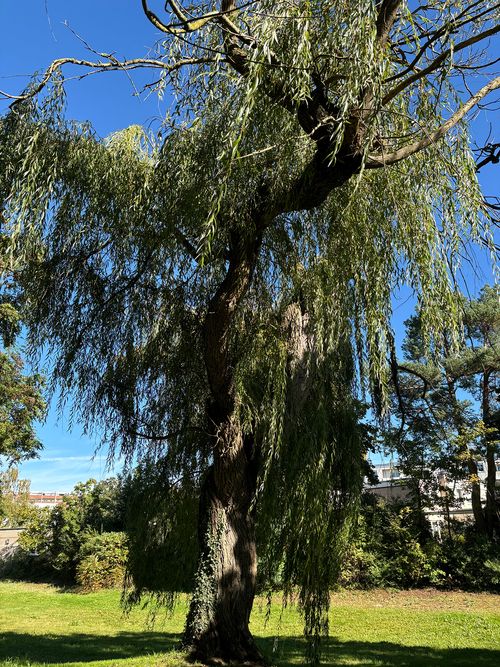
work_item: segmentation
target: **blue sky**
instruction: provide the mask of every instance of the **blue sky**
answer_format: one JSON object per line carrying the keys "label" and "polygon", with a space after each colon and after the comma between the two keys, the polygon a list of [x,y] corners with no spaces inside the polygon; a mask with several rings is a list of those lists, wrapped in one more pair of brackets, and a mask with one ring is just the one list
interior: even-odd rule
{"label": "blue sky", "polygon": [[[33,72],[44,69],[53,59],[63,56],[92,58],[70,28],[90,43],[95,50],[114,54],[117,58],[145,56],[160,35],[143,16],[140,0],[72,0],[0,0],[0,23],[3,27],[0,48],[0,89],[15,92],[20,90]],[[91,120],[98,133],[103,136],[131,124],[153,124],[162,115],[162,105],[153,94],[148,99],[135,93],[154,77],[151,73],[136,73],[100,74],[68,82],[68,116],[78,120]],[[21,465],[21,475],[32,480],[32,489],[38,491],[69,491],[77,481],[108,476],[113,472],[106,469],[106,452],[100,452],[91,460],[98,442],[82,433],[78,425],[69,430],[69,407],[60,415],[52,405],[45,424],[37,429],[44,448],[40,458]],[[473,126],[478,143],[487,136],[489,124],[493,126],[493,139],[500,140],[500,111],[492,111],[482,114]],[[403,322],[411,313],[414,304],[407,291],[403,291],[395,300],[394,324],[396,332],[401,331]],[[480,176],[486,194],[499,195],[500,169],[499,165],[486,167]],[[492,276],[485,261],[480,257],[481,270],[477,276],[468,271],[467,280],[468,288],[473,295]]]}

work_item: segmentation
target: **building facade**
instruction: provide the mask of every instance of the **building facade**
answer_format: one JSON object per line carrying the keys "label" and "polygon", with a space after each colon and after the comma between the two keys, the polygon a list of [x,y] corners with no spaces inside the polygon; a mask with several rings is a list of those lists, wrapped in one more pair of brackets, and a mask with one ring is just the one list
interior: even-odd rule
{"label": "building facade", "polygon": [[34,505],[41,508],[48,508],[52,509],[63,502],[64,498],[66,494],[59,493],[55,492],[40,492],[36,493],[29,493],[29,502]]}
{"label": "building facade", "polygon": [[[436,487],[442,489],[441,494],[447,498],[447,502],[442,504],[425,508],[425,514],[430,524],[433,534],[440,537],[444,526],[449,519],[461,521],[473,521],[473,514],[470,487],[466,480],[452,481],[448,480],[444,471],[436,471]],[[387,501],[405,501],[409,496],[408,477],[403,474],[396,464],[378,464],[373,466],[379,480],[378,484],[370,484],[365,480],[364,489]],[[486,461],[477,461],[478,474],[480,481],[481,499],[484,504],[486,500],[486,488],[487,466]],[[500,490],[500,459],[496,463],[497,480],[496,484],[498,494]]]}

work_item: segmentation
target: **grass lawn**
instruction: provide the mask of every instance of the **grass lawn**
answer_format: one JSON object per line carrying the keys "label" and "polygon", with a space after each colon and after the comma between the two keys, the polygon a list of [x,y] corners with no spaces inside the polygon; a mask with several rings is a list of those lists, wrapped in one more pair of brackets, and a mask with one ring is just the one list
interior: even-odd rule
{"label": "grass lawn", "polygon": [[[333,597],[330,640],[326,643],[323,664],[328,665],[354,665],[366,667],[498,667],[500,663],[500,595],[449,593],[424,590],[408,592],[383,591],[335,593]],[[172,617],[158,617],[154,628],[147,628],[147,612],[136,608],[129,616],[123,616],[119,604],[119,591],[109,591],[83,595],[45,585],[0,582],[0,665],[9,667],[50,665],[54,666],[185,667],[189,665],[175,649],[184,623],[185,599]],[[296,610],[287,608],[282,615],[278,598],[266,625],[266,601],[257,601],[252,619],[252,628],[262,649],[273,665],[284,667],[303,664],[304,643],[301,637],[302,622]]]}

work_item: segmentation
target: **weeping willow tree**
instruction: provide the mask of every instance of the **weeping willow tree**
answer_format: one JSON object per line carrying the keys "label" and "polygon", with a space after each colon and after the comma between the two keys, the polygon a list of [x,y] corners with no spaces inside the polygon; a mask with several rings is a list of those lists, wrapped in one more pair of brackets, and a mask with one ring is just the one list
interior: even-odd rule
{"label": "weeping willow tree", "polygon": [[[449,330],[460,335],[460,312],[454,279],[466,243],[477,241],[494,247],[469,145],[467,115],[500,85],[500,78],[489,77],[488,46],[500,27],[498,2],[462,0],[415,3],[398,0],[257,0],[237,5],[231,0],[180,5],[172,0],[157,14],[142,0],[144,15],[162,35],[155,57],[119,61],[104,53],[95,61],[61,58],[14,100],[0,125],[1,197],[5,222],[21,261],[31,347],[51,353],[53,386],[77,396],[77,418],[102,430],[112,451],[143,460],[134,496],[141,513],[135,517],[138,540],[131,559],[136,598],[149,591],[168,601],[177,589],[195,583],[184,638],[199,659],[262,662],[248,627],[256,585],[257,557],[265,577],[298,594],[313,655],[327,624],[329,594],[359,492],[364,445],[357,394],[368,388],[378,409],[383,412],[390,380],[391,293],[405,283],[418,295],[424,338],[431,344]],[[156,136],[134,125],[101,141],[88,126],[68,122],[63,111],[65,66],[101,71],[150,67],[160,74],[152,86],[171,97],[170,111]]]}

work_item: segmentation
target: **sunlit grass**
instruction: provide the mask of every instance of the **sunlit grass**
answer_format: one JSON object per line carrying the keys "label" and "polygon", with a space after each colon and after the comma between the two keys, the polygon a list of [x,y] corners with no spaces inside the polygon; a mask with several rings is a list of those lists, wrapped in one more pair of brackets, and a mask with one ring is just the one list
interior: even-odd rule
{"label": "sunlit grass", "polygon": [[[173,616],[159,615],[153,628],[147,626],[147,610],[135,609],[125,617],[120,608],[118,590],[83,595],[45,585],[0,583],[0,665],[14,667],[39,667],[43,665],[71,667],[105,666],[128,667],[187,667],[187,663],[177,649],[186,609],[186,600],[182,598]],[[418,591],[404,593],[376,591],[371,593],[340,593],[333,596],[330,640],[325,644],[324,665],[341,665],[405,667],[496,667],[500,662],[500,596]],[[267,624],[265,601],[256,601],[251,627],[270,663],[283,667],[304,663],[304,647],[301,617],[293,607],[283,610],[277,597]]]}

